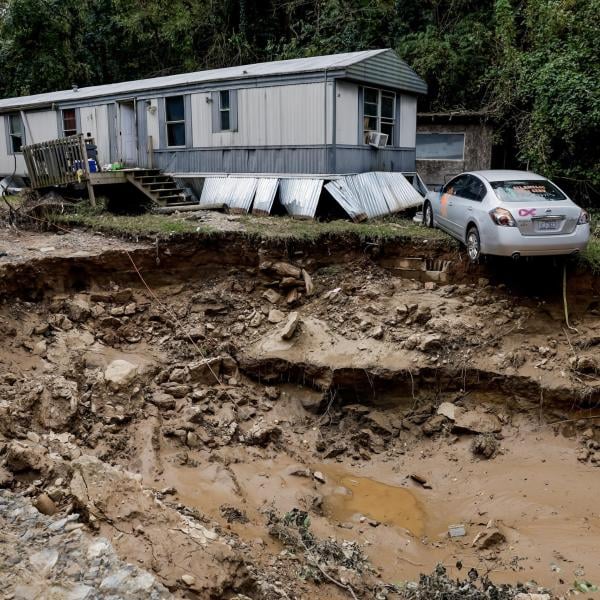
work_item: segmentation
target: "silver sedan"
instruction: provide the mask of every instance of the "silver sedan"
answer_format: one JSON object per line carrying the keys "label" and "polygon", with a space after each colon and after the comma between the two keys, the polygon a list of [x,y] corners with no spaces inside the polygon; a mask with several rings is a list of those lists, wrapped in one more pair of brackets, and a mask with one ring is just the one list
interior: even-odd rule
{"label": "silver sedan", "polygon": [[444,185],[439,192],[429,192],[423,205],[423,223],[429,227],[439,227],[466,245],[469,260],[476,262],[482,254],[519,257],[524,256],[561,255],[578,253],[586,247],[590,233],[588,213],[579,207],[557,186],[542,176],[527,171],[488,170],[463,173]]}

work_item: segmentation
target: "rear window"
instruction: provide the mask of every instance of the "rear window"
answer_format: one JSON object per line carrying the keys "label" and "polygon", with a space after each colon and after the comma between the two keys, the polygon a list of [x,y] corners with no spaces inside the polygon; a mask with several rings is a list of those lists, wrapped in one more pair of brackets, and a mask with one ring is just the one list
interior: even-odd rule
{"label": "rear window", "polygon": [[566,199],[566,196],[555,186],[549,180],[523,180],[521,181],[507,181],[491,182],[491,185],[499,199],[505,201],[528,201],[541,200],[558,201]]}

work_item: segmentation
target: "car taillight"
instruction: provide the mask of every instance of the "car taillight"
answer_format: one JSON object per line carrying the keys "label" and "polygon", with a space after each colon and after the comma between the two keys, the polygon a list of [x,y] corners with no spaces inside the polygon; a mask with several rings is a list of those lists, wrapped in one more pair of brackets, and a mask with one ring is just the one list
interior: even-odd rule
{"label": "car taillight", "polygon": [[495,224],[500,226],[515,227],[516,223],[511,213],[506,209],[499,207],[494,209],[489,213],[491,217]]}
{"label": "car taillight", "polygon": [[577,223],[579,225],[584,224],[588,224],[590,220],[588,211],[582,210]]}

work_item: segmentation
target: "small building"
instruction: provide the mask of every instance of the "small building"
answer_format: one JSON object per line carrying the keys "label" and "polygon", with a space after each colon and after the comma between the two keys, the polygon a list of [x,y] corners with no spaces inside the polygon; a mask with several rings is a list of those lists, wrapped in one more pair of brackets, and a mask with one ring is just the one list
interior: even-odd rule
{"label": "small building", "polygon": [[464,171],[491,169],[492,165],[493,136],[494,128],[487,113],[471,111],[417,113],[416,150],[416,170],[429,188],[437,190],[452,177]]}
{"label": "small building", "polygon": [[82,88],[0,100],[0,175],[28,175],[21,147],[80,134],[94,146],[98,168],[115,163],[134,169],[149,169],[179,181],[200,195],[206,178],[251,175],[268,175],[280,177],[317,176],[324,181],[337,175],[371,172],[414,172],[417,98],[427,90],[425,82],[392,50],[382,49],[247,65]]}

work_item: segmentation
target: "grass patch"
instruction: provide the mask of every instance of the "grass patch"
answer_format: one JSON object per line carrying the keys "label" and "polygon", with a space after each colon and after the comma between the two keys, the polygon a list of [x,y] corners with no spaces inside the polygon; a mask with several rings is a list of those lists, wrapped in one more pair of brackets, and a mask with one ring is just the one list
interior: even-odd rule
{"label": "grass patch", "polygon": [[384,241],[422,239],[444,240],[451,245],[455,243],[450,237],[438,230],[427,229],[410,220],[397,217],[389,217],[381,220],[358,223],[341,220],[323,222],[295,219],[288,217],[258,217],[246,215],[239,217],[245,231],[249,234],[266,238],[311,241],[316,241],[325,237],[333,237],[356,236],[362,241]]}
{"label": "grass patch", "polygon": [[99,231],[132,235],[167,235],[197,233],[202,234],[214,233],[213,230],[205,226],[199,226],[188,221],[171,218],[162,215],[148,214],[128,216],[105,213],[94,214],[93,212],[83,211],[82,212],[68,213],[55,216],[53,220],[59,224],[73,226],[83,226]]}

